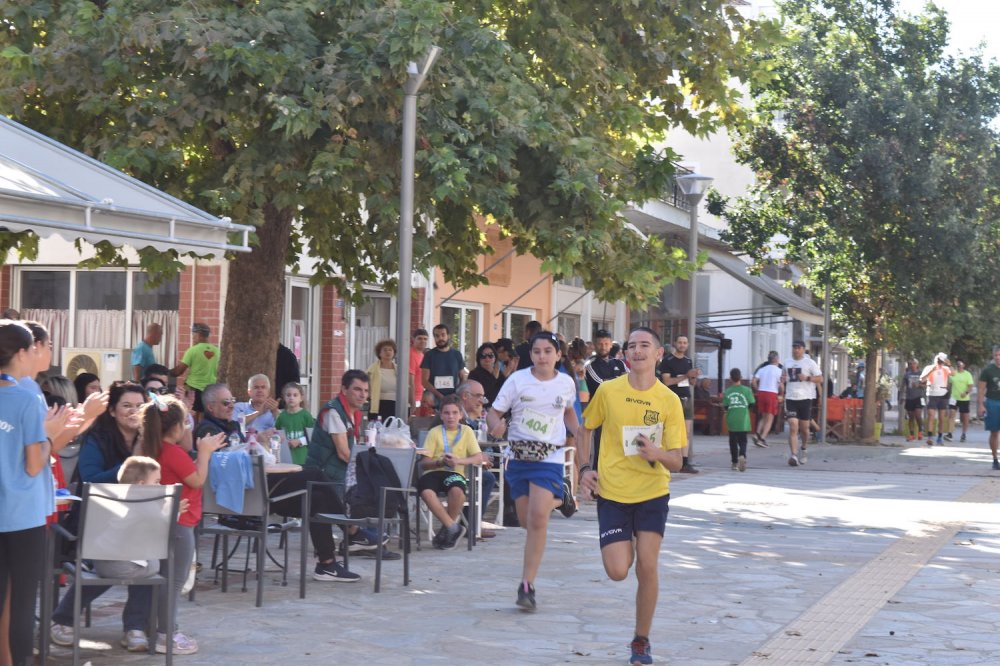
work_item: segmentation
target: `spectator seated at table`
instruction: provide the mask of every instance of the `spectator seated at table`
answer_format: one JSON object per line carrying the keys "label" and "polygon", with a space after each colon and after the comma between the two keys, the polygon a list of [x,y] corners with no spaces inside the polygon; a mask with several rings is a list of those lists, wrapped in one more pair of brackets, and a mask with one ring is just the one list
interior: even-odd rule
{"label": "spectator seated at table", "polygon": [[[462,422],[461,397],[454,395],[441,399],[440,414],[442,425],[431,429],[424,444],[425,452],[420,464],[422,471],[417,487],[421,498],[433,515],[443,525],[433,538],[433,545],[439,549],[453,549],[465,533],[465,527],[457,520],[466,502],[468,483],[466,477],[457,470],[458,466],[485,462],[486,457],[480,451],[475,432]],[[438,494],[445,494],[448,502],[447,509],[440,501]]]}
{"label": "spectator seated at table", "polygon": [[279,405],[277,400],[271,396],[271,384],[269,378],[263,374],[258,374],[251,377],[248,381],[248,401],[235,403],[232,417],[237,421],[244,423],[244,430],[252,429],[259,433],[264,433],[275,428],[275,421],[279,414]]}
{"label": "spectator seated at table", "polygon": [[[202,399],[205,410],[203,418],[197,428],[195,439],[221,432],[233,443],[247,441],[239,423],[232,418],[235,401],[228,386],[224,384],[214,384],[204,388]],[[361,576],[350,571],[335,559],[336,551],[332,525],[310,522],[310,535],[317,554],[317,561],[313,575],[314,580],[332,582],[356,582]],[[270,495],[280,495],[306,489],[309,481],[327,481],[319,470],[307,469],[287,473],[271,473],[266,476]],[[328,486],[319,486],[314,489],[311,499],[312,514],[325,513],[339,514],[344,513],[344,506],[334,489]],[[271,511],[277,515],[301,518],[301,498],[297,496],[271,504]],[[355,527],[350,529],[350,540],[372,550],[379,545],[372,533],[359,530]],[[386,558],[385,553],[383,559],[393,559],[401,557],[395,553]]]}

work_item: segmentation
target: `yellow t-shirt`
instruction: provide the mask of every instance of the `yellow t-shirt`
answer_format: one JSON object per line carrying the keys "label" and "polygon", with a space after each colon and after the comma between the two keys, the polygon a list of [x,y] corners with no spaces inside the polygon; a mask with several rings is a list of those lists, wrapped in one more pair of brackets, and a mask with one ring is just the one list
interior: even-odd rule
{"label": "yellow t-shirt", "polygon": [[604,382],[593,396],[584,413],[585,427],[592,430],[602,427],[599,458],[599,480],[601,497],[623,503],[638,503],[668,494],[670,473],[662,464],[652,466],[637,453],[638,449],[633,442],[638,434],[644,434],[665,450],[683,448],[687,443],[683,407],[675,393],[659,382],[647,391],[636,390],[628,383],[628,374]]}
{"label": "yellow t-shirt", "polygon": [[[472,429],[464,424],[459,424],[460,436],[457,431],[447,431],[449,451],[455,458],[465,458],[481,452],[476,435]],[[445,454],[445,443],[442,437],[443,426],[436,426],[429,431],[424,444],[427,457],[431,459],[439,458]],[[451,468],[442,467],[431,469],[425,469],[423,473],[445,470],[452,472]],[[455,469],[460,473],[462,473],[462,469]]]}

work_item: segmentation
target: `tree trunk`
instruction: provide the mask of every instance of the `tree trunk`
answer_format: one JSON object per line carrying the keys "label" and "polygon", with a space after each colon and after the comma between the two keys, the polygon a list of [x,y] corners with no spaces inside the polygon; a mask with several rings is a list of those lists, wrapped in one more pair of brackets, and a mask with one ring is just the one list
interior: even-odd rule
{"label": "tree trunk", "polygon": [[278,210],[268,203],[264,209],[264,224],[255,230],[260,243],[249,253],[240,253],[229,263],[229,280],[227,290],[219,372],[219,381],[227,383],[237,399],[246,399],[248,379],[255,374],[264,373],[273,383],[275,379],[276,356],[284,307],[286,258],[292,223],[292,211]]}
{"label": "tree trunk", "polygon": [[880,354],[878,349],[873,347],[866,350],[865,363],[865,375],[861,430],[861,439],[863,443],[876,443],[880,440],[875,438],[874,430],[877,417],[879,404],[878,391],[878,380],[880,373]]}

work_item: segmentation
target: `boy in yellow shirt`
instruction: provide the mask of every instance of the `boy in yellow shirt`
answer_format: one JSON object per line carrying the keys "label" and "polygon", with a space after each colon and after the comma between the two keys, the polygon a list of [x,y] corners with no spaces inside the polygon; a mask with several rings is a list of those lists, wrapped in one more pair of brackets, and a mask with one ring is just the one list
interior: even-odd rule
{"label": "boy in yellow shirt", "polygon": [[[683,409],[679,397],[657,380],[656,369],[663,356],[663,347],[658,335],[650,328],[640,327],[630,333],[625,351],[632,372],[601,384],[584,413],[584,424],[579,438],[580,484],[586,494],[597,497],[598,520],[602,558],[606,572],[613,581],[624,581],[634,560],[637,578],[635,635],[631,643],[630,664],[652,664],[649,636],[658,593],[658,557],[668,512],[670,473],[681,471],[682,451],[687,443]],[[601,427],[599,475],[589,465],[592,432]]]}

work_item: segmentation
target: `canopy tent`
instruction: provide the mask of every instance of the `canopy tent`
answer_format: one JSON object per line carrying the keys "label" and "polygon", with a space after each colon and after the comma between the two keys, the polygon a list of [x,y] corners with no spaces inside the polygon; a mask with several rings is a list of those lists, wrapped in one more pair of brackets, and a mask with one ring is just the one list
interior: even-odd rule
{"label": "canopy tent", "polygon": [[[152,247],[161,251],[173,249],[183,253],[192,252],[198,255],[221,254],[228,251],[249,252],[248,234],[254,227],[234,223],[228,218],[219,218],[158,190],[113,168],[0,115],[0,229],[15,231],[31,230],[42,238],[57,234],[68,240],[82,239],[93,244],[107,240],[116,245],[126,244],[137,249]],[[239,244],[230,242],[230,234],[238,234]]]}

